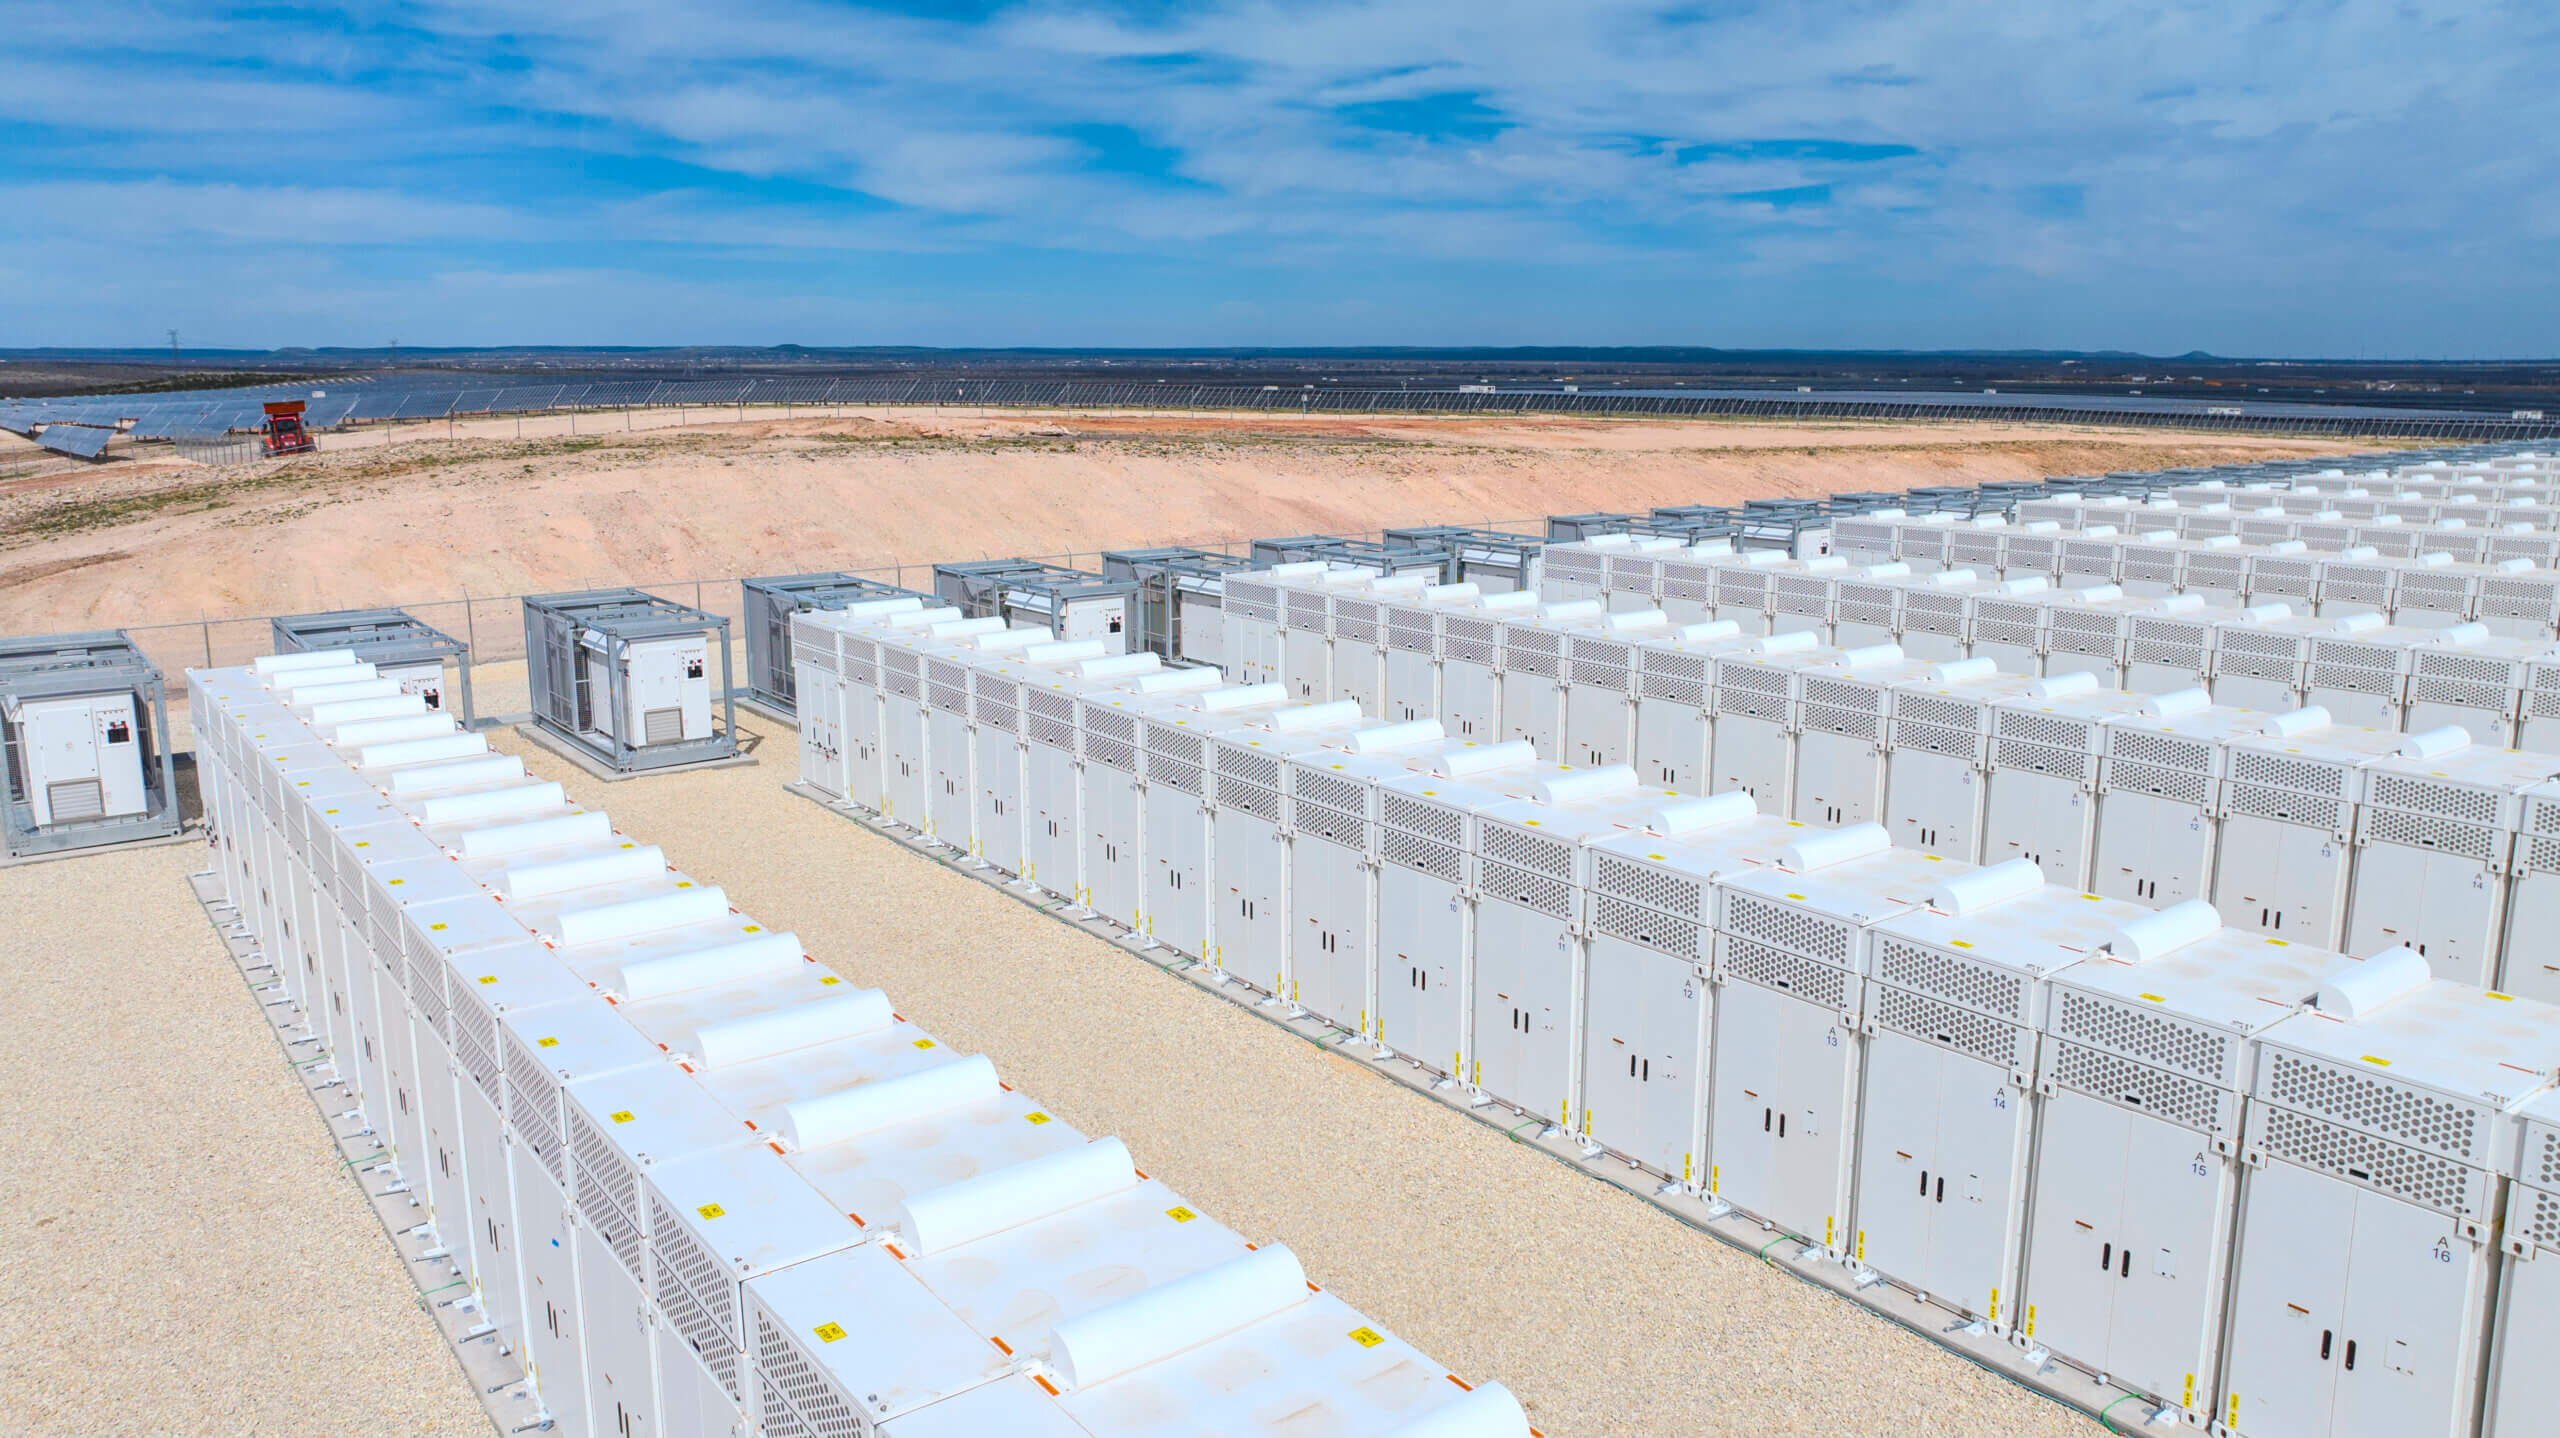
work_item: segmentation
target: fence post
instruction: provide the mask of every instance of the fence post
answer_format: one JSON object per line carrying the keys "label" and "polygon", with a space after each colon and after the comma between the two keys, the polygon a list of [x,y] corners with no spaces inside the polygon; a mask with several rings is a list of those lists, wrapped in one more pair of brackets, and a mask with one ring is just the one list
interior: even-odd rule
{"label": "fence post", "polygon": [[210,641],[210,628],[209,621],[200,621],[200,627],[205,658],[205,666],[209,669],[213,667],[213,653]]}
{"label": "fence post", "polygon": [[476,640],[476,618],[472,601],[466,589],[463,593],[466,627],[466,643],[476,663],[480,652]]}

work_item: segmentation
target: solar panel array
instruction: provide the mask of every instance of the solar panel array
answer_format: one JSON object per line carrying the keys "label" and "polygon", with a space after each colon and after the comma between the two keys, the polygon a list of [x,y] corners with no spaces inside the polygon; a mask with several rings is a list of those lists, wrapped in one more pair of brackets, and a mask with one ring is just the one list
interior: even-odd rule
{"label": "solar panel array", "polygon": [[264,401],[306,397],[305,425],[320,430],[348,422],[410,421],[570,410],[751,405],[1072,407],[1347,413],[1428,411],[1447,412],[2018,420],[2296,433],[2413,435],[2447,439],[2528,439],[2560,435],[2560,424],[2459,410],[2300,405],[2252,401],[2220,406],[2090,396],[1821,393],[1512,390],[1489,392],[909,378],[742,377],[673,380],[565,378],[557,383],[506,383],[499,377],[398,376],[332,381],[326,389],[279,385],[162,395],[0,400],[0,427],[22,433],[45,422],[116,426],[131,422],[144,437],[204,437],[262,426]]}
{"label": "solar panel array", "polygon": [[108,427],[51,422],[36,437],[37,443],[46,449],[81,458],[97,458],[117,431]]}

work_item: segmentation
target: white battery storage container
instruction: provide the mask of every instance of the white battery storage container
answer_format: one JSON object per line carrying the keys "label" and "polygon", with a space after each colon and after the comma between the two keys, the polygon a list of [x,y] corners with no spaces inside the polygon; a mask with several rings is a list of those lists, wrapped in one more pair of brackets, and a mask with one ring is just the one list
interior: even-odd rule
{"label": "white battery storage container", "polygon": [[1582,846],[1610,835],[1648,827],[1678,793],[1642,785],[1628,766],[1566,770],[1559,765],[1525,798],[1475,808],[1479,892],[1472,957],[1472,1023],[1468,1078],[1481,1094],[1531,1117],[1554,1114],[1557,1127],[1570,1128],[1579,1088],[1583,1001],[1585,912]]}
{"label": "white battery storage container", "polygon": [[2517,833],[2524,820],[2525,791],[2560,774],[2560,757],[2473,745],[2463,731],[2450,727],[2406,737],[2396,752],[2366,764],[2345,949],[2363,953],[2403,944],[2421,953],[2438,976],[2460,983],[2499,984]]}
{"label": "white battery storage container", "polygon": [[1407,720],[1440,716],[1440,651],[1445,617],[1468,608],[1484,592],[1473,582],[1424,587],[1414,594],[1390,596],[1381,603],[1381,622],[1384,639],[1380,717],[1391,720]]}
{"label": "white battery storage container", "polygon": [[1306,1012],[1367,1040],[1376,1038],[1378,886],[1383,838],[1378,781],[1408,774],[1449,746],[1436,719],[1370,725],[1329,736],[1326,744],[1289,753],[1282,760],[1282,784],[1290,852],[1289,999]]}
{"label": "white battery storage container", "polygon": [[2428,963],[2406,948],[2385,950],[2335,971],[2319,988],[2315,1010],[2264,1035],[2246,1123],[2243,1184],[2219,1422],[2243,1436],[2331,1433],[2346,1438],[2458,1437],[2474,1432],[2485,1369],[2497,1204],[2519,1150],[2518,1108],[2551,1080],[2557,1010],[2428,975]]}
{"label": "white battery storage container", "polygon": [[1847,1251],[1860,1064],[1859,1029],[1865,1018],[1864,929],[1917,907],[1935,886],[1970,866],[1895,848],[1877,824],[1838,830],[1808,832],[1783,850],[1773,866],[1724,875],[1715,881],[1716,988],[1708,1137],[1708,1193],[1712,1213],[1737,1209],[1805,1242],[1809,1252],[1840,1259]]}
{"label": "white battery storage container", "polygon": [[2212,894],[2226,924],[2324,949],[2342,945],[2365,764],[2395,752],[2405,739],[2397,733],[2334,723],[2324,708],[2312,707],[2266,718],[2257,736],[2241,735],[2229,739],[2221,832],[2216,848]]}
{"label": "white battery storage container", "polygon": [[1809,634],[1764,637],[1744,647],[1717,654],[1710,693],[1714,717],[1708,793],[1742,790],[1772,812],[1785,808],[1792,794],[1796,751],[1796,710],[1800,673],[1837,663],[1846,651],[1822,648]]}
{"label": "white battery storage container", "polygon": [[1291,754],[1328,747],[1334,739],[1375,722],[1348,701],[1314,705],[1295,704],[1260,714],[1250,724],[1212,732],[1208,739],[1213,803],[1211,849],[1219,857],[1213,881],[1220,909],[1215,923],[1219,964],[1223,972],[1287,1002],[1290,991],[1290,958],[1300,939],[1292,911],[1293,853],[1284,795],[1283,761]]}
{"label": "white battery storage container", "polygon": [[2104,1375],[2196,1425],[2212,1419],[2224,1324],[2230,1243],[2240,1185],[2243,1097],[2253,1080],[2257,1038],[2287,1023],[2344,955],[2222,927],[2209,905],[2192,902],[2127,922],[2100,950],[2053,977],[2039,1060],[2040,1114],[2018,1319],[2020,1340],[2084,1371]]}
{"label": "white battery storage container", "polygon": [[1971,568],[1957,568],[1904,580],[1888,581],[1896,591],[1894,641],[1912,658],[1936,662],[1952,661],[1968,657],[1970,640],[1969,621],[1972,606],[1978,595],[2005,593],[1999,581]]}
{"label": "white battery storage container", "polygon": [[1597,600],[1538,606],[1534,612],[1507,616],[1499,625],[1499,677],[1501,738],[1529,742],[1541,755],[1561,755],[1563,735],[1565,636],[1571,625],[1600,619],[1604,612]]}
{"label": "white battery storage container", "polygon": [[2191,898],[2209,899],[2231,739],[2259,734],[2268,715],[2214,704],[2203,689],[2152,695],[2137,713],[2110,718],[2104,725],[2096,837],[2088,890],[2154,908],[2167,908]]}
{"label": "white battery storage container", "polygon": [[2523,1132],[2514,1183],[2509,1191],[2483,1438],[2519,1438],[2547,1430],[2553,1413],[2560,1410],[2560,1371],[2548,1359],[2560,1337],[2560,1183],[2560,1097],[2547,1090],[2521,1108]]}
{"label": "white battery storage container", "polygon": [[1979,657],[1931,666],[1919,675],[1893,683],[1886,729],[1886,763],[1881,808],[1873,817],[1884,824],[1897,845],[1971,863],[1983,860],[1984,819],[1996,702],[2037,692],[2042,683],[2030,673],[2002,672],[1990,658]]}
{"label": "white battery storage container", "polygon": [[1534,615],[1541,605],[1537,595],[1526,590],[1482,596],[1441,620],[1439,717],[1450,735],[1483,743],[1500,742],[1503,732],[1502,628],[1508,620]]}
{"label": "white battery storage container", "polygon": [[2403,727],[2414,733],[2454,724],[2465,729],[2476,743],[2495,748],[2519,747],[2519,722],[2532,666],[2559,653],[2550,639],[2501,637],[2479,622],[2444,629],[2437,640],[2412,647]]}
{"label": "white battery storage container", "polygon": [[1759,642],[1728,622],[1704,622],[1678,626],[1662,637],[1643,640],[1631,646],[1635,689],[1633,701],[1633,765],[1646,783],[1694,794],[1708,791],[1714,713],[1710,701],[1717,655],[1730,649],[1746,649]]}
{"label": "white battery storage container", "polygon": [[2025,1236],[2037,1039],[2051,980],[2106,944],[2119,928],[2144,916],[2141,907],[2054,888],[2030,860],[1949,874],[1927,892],[1923,906],[1884,919],[1866,929],[1867,1009],[1851,1263],[2005,1336],[2017,1324],[2018,1275]]}
{"label": "white battery storage container", "polygon": [[1669,618],[1659,609],[1620,610],[1567,628],[1565,635],[1563,719],[1559,753],[1564,760],[1585,768],[1630,763],[1633,757],[1635,690],[1634,644],[1638,639],[1669,634]]}
{"label": "white battery storage container", "polygon": [[1377,781],[1381,832],[1376,941],[1379,988],[1372,1035],[1381,1046],[1447,1081],[1468,1077],[1467,1048],[1473,1015],[1473,948],[1478,916],[1480,866],[1476,813],[1489,805],[1528,797],[1557,768],[1517,741],[1496,745],[1417,751],[1408,760],[1428,757],[1428,765]]}
{"label": "white battery storage container", "polygon": [[2022,856],[2036,860],[2052,884],[2079,891],[2089,891],[2099,808],[2099,783],[2107,720],[2140,712],[2152,697],[2105,686],[2092,673],[2070,672],[2031,682],[2021,696],[1995,701],[1989,775],[1984,801],[1983,858],[1987,864]]}
{"label": "white battery storage container", "polygon": [[1771,809],[1804,822],[1831,828],[1880,820],[1886,783],[1886,735],[1894,685],[1931,672],[1931,663],[1905,658],[1897,646],[1886,644],[1857,650],[1831,651],[1824,662],[1796,674],[1791,716],[1796,748],[1790,785]]}
{"label": "white battery storage container", "polygon": [[1285,685],[1224,686],[1185,695],[1176,704],[1139,715],[1140,745],[1147,778],[1144,821],[1149,897],[1146,907],[1148,937],[1176,951],[1213,964],[1219,963],[1218,932],[1226,912],[1221,893],[1216,852],[1210,735],[1233,729],[1288,705]]}
{"label": "white battery storage container", "polygon": [[1694,1193],[1702,1183],[1709,1042],[1713,1024],[1713,882],[1726,873],[1776,862],[1782,849],[1807,832],[1806,826],[1761,813],[1747,794],[1666,799],[1643,828],[1587,842],[1582,855],[1588,904],[1580,1135],[1585,1143]]}

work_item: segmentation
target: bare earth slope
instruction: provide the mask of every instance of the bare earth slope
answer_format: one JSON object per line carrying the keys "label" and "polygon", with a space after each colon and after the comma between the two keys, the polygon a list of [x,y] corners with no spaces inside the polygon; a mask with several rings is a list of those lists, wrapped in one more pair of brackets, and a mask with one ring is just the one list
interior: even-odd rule
{"label": "bare earth slope", "polygon": [[0,481],[0,632],[139,624],[639,582],[884,565],[1420,523],[1532,520],[1555,513],[2201,463],[2336,449],[2336,443],[1986,425],[1737,424],[1518,419],[970,416],[884,412],[602,435],[383,440],[378,434],[304,460],[217,469],[130,462]]}

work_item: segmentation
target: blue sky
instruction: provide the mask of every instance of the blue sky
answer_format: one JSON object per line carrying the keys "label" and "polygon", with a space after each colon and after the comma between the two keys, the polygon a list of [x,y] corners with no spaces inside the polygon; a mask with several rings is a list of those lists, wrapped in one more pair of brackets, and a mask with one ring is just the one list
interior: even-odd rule
{"label": "blue sky", "polygon": [[1682,4],[877,4],[652,0],[281,6],[0,4],[0,346],[156,344],[169,326],[201,346],[655,343],[1049,345],[1560,344],[2113,348],[2273,355],[2510,356],[2560,353],[2559,9],[2543,3],[2422,6],[2376,0]]}

